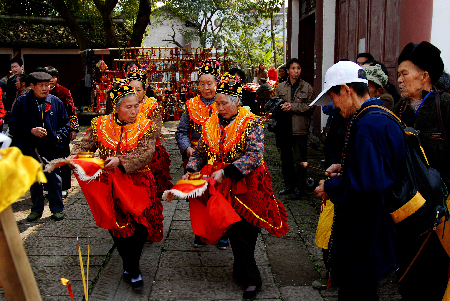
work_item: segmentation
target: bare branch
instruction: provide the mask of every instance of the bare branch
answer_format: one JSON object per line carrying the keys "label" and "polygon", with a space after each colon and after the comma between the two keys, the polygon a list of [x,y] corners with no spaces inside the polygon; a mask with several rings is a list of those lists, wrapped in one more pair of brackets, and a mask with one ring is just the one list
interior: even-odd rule
{"label": "bare branch", "polygon": [[180,48],[184,48],[179,42],[175,40],[176,33],[174,27],[173,23],[171,26],[173,33],[171,36],[170,34],[171,40],[164,39],[161,41],[165,41],[170,42],[174,44],[178,47]]}

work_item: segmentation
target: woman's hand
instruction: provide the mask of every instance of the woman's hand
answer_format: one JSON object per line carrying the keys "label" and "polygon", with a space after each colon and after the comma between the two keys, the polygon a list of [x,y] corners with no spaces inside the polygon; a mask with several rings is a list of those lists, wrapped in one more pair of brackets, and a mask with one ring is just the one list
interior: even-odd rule
{"label": "woman's hand", "polygon": [[75,131],[71,131],[69,137],[70,135],[70,141],[71,141],[75,140],[77,136],[77,132]]}
{"label": "woman's hand", "polygon": [[194,151],[194,148],[190,147],[189,146],[186,150],[186,154],[189,159],[192,155]]}
{"label": "woman's hand", "polygon": [[120,164],[120,161],[118,157],[109,157],[105,160],[104,165],[104,169],[108,171],[112,171],[116,169]]}
{"label": "woman's hand", "polygon": [[[66,156],[66,160],[70,160],[75,158],[77,155],[69,155],[67,158]],[[76,168],[75,167],[72,163],[68,163],[68,166],[72,169]]]}
{"label": "woman's hand", "polygon": [[221,169],[219,170],[218,170],[212,173],[211,176],[215,181],[215,183],[220,184],[223,182],[223,177],[224,179],[222,171],[224,170]]}
{"label": "woman's hand", "polygon": [[184,180],[189,180],[189,173],[187,173],[183,175],[181,179]]}
{"label": "woman's hand", "polygon": [[173,193],[169,192],[166,197],[168,197],[164,200],[167,202],[171,203],[173,200],[175,196]]}

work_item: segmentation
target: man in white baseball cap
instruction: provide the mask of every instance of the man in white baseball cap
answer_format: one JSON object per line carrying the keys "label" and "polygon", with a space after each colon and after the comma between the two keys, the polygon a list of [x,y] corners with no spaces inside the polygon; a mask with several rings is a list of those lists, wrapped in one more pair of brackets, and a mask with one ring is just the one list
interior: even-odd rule
{"label": "man in white baseball cap", "polygon": [[315,192],[319,198],[332,201],[335,206],[333,229],[330,240],[330,261],[331,275],[339,287],[338,300],[378,300],[377,283],[398,269],[398,265],[393,243],[393,234],[390,227],[391,223],[385,199],[387,193],[399,176],[405,159],[405,147],[403,133],[399,126],[387,116],[379,114],[366,114],[372,111],[380,111],[383,104],[382,100],[376,97],[370,98],[365,71],[354,62],[342,61],[329,68],[325,77],[324,89],[311,105],[324,105],[333,101],[333,106],[340,109],[340,114],[350,120],[347,130],[341,164],[332,164],[325,173],[330,179],[321,181]]}

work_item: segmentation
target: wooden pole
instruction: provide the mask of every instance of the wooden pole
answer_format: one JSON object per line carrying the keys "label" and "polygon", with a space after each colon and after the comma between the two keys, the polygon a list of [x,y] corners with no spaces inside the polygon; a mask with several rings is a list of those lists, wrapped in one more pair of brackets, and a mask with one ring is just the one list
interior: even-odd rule
{"label": "wooden pole", "polygon": [[21,239],[20,234],[11,206],[0,212],[0,281],[3,285],[3,289],[6,299],[10,301],[42,301],[37,284]]}

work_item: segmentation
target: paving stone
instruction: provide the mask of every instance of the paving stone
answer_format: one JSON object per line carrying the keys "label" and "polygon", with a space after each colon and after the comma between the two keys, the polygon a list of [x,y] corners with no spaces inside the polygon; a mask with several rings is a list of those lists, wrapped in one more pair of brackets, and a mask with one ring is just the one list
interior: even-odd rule
{"label": "paving stone", "polygon": [[283,300],[288,301],[296,301],[300,300],[305,301],[323,301],[323,299],[320,295],[318,291],[313,288],[309,286],[288,286],[280,288],[280,291],[283,296]]}
{"label": "paving stone", "polygon": [[176,221],[190,221],[190,211],[188,210],[176,210],[173,219]]}
{"label": "paving stone", "polygon": [[199,252],[200,254],[200,258],[202,265],[202,266],[209,267],[232,267],[234,258],[232,253],[230,249],[225,251],[216,249],[215,251],[207,252]]}
{"label": "paving stone", "polygon": [[188,221],[177,221],[173,220],[170,227],[172,228],[170,229],[183,230],[185,229],[188,230],[192,233],[193,236],[192,229],[192,228],[190,220]]}
{"label": "paving stone", "polygon": [[198,267],[203,265],[200,259],[199,252],[174,251],[164,251],[161,255],[159,266],[164,268],[165,267],[172,267],[176,268],[181,267]]}
{"label": "paving stone", "polygon": [[168,233],[167,239],[174,240],[180,240],[191,241],[193,244],[194,239],[194,235],[191,229],[171,229]]}
{"label": "paving stone", "polygon": [[208,277],[206,275],[206,268],[201,267],[197,266],[190,266],[188,267],[159,267],[156,274],[155,281],[184,281],[188,279],[192,281],[213,281]]}

